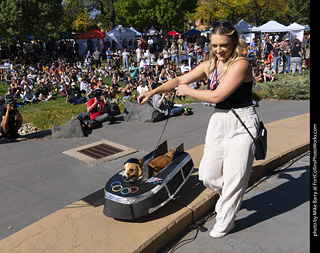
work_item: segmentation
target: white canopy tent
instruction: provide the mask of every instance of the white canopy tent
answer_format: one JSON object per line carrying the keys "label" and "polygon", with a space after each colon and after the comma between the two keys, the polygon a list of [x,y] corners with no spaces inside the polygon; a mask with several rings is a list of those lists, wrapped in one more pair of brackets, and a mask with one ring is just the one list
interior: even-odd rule
{"label": "white canopy tent", "polygon": [[[83,54],[87,53],[88,49],[88,39],[77,39],[77,42],[79,46],[78,51],[79,55],[83,55]],[[103,42],[99,39],[92,39],[91,42],[92,40],[93,49],[98,48],[100,52],[102,51],[103,47]],[[91,50],[91,55],[94,51],[95,50]]]}
{"label": "white canopy tent", "polygon": [[288,29],[292,30],[291,31],[291,40],[295,34],[299,40],[302,41],[305,27],[295,22],[293,23],[292,24],[288,26]]}
{"label": "white canopy tent", "polygon": [[201,36],[209,36],[207,35],[211,33],[211,29],[207,30],[201,32]]}
{"label": "white canopy tent", "polygon": [[246,43],[250,43],[255,36],[255,32],[260,32],[260,29],[254,26],[255,27],[251,27],[246,21],[242,19],[239,23],[235,25],[235,27],[239,33],[243,34],[245,39]]}
{"label": "white canopy tent", "polygon": [[291,31],[288,27],[281,24],[275,21],[269,21],[265,24],[260,26],[259,28],[262,33],[275,32],[287,32]]}
{"label": "white canopy tent", "polygon": [[132,40],[132,41],[131,45],[133,46],[135,38],[136,33],[133,31],[131,29],[122,27],[122,25],[119,25],[112,30],[106,33],[106,39],[110,39],[108,40],[112,43],[113,39],[116,43],[118,48],[119,47],[122,51],[123,49],[122,42],[125,38],[128,44],[129,44],[130,40]]}
{"label": "white canopy tent", "polygon": [[145,35],[152,38],[152,39],[154,43],[158,43],[159,41],[159,36],[161,33],[156,29],[152,26],[143,34]]}
{"label": "white canopy tent", "polygon": [[145,35],[150,36],[156,36],[160,34],[160,32],[152,26],[146,31]]}
{"label": "white canopy tent", "polygon": [[254,26],[251,28],[251,32],[260,32],[260,31],[259,27]]}
{"label": "white canopy tent", "polygon": [[235,26],[236,30],[240,33],[249,33],[251,32],[251,28],[250,26],[245,20],[241,19],[242,20],[238,22]]}
{"label": "white canopy tent", "polygon": [[134,28],[131,26],[129,29],[135,32],[136,36],[141,36],[142,34]]}

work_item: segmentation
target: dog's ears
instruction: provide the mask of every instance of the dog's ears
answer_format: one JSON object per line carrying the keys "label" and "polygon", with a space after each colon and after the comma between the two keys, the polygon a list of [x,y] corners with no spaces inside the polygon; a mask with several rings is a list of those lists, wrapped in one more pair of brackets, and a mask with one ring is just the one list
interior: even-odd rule
{"label": "dog's ears", "polygon": [[142,169],[142,167],[145,162],[145,158],[143,156],[139,161],[139,163],[141,167]]}
{"label": "dog's ears", "polygon": [[131,158],[127,160],[124,164],[129,163],[134,163],[138,164],[141,162],[137,159],[135,158]]}
{"label": "dog's ears", "polygon": [[140,159],[139,162],[139,166],[140,164],[139,169],[139,177],[143,175],[143,168],[142,168],[145,162],[145,158],[144,157]]}

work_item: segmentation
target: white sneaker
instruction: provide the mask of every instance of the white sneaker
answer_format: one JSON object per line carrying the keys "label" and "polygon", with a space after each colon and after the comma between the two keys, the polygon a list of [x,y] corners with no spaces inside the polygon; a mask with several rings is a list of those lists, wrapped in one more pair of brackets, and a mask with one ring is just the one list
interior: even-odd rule
{"label": "white sneaker", "polygon": [[230,229],[224,232],[216,232],[213,228],[211,231],[209,235],[211,236],[209,237],[217,238],[221,238],[225,236],[231,231],[235,228],[235,224],[233,224]]}

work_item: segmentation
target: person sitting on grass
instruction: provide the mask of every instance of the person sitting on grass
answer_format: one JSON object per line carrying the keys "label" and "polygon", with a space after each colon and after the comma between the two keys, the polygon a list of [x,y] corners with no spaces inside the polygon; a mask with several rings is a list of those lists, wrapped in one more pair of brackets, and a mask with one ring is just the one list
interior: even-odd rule
{"label": "person sitting on grass", "polygon": [[11,71],[6,71],[5,78],[4,77],[5,83],[5,85],[10,85],[12,81],[12,76],[10,72]]}
{"label": "person sitting on grass", "polygon": [[68,102],[74,105],[83,103],[84,102],[86,98],[81,96],[81,92],[79,87],[76,87],[75,81],[71,83],[71,89],[70,87],[67,91],[66,103],[68,103]]}
{"label": "person sitting on grass", "polygon": [[11,87],[12,92],[14,93],[17,98],[22,97],[22,93],[23,89],[21,85],[19,84],[18,79],[13,79],[10,87]]}
{"label": "person sitting on grass", "polygon": [[104,123],[102,122],[110,121],[112,117],[107,113],[107,107],[106,109],[105,99],[103,95],[102,97],[102,91],[99,89],[98,89],[94,91],[93,94],[94,97],[90,99],[89,100],[87,103],[87,112],[89,112],[91,121],[93,121],[99,124]]}
{"label": "person sitting on grass", "polygon": [[6,106],[0,105],[0,132],[2,136],[3,137],[9,139],[14,139],[21,136],[18,133],[18,131],[22,125],[23,121],[23,119],[19,111],[18,111],[16,102],[11,100],[6,100],[5,105]]}
{"label": "person sitting on grass", "polygon": [[7,104],[7,101],[12,101],[17,102],[17,97],[15,93],[13,93],[11,86],[10,88],[9,86],[8,91],[5,95],[5,101]]}
{"label": "person sitting on grass", "polygon": [[259,82],[263,82],[263,76],[261,72],[260,73],[260,68],[257,66],[253,66],[252,69],[253,76],[256,83]]}
{"label": "person sitting on grass", "polygon": [[[66,94],[65,95],[68,85],[70,85],[70,79],[68,75],[67,76],[65,71],[63,71],[61,77],[60,75],[59,91],[61,95],[65,96]],[[57,81],[59,80],[58,78]]]}
{"label": "person sitting on grass", "polygon": [[109,88],[108,94],[108,98],[111,100],[117,101],[119,100],[119,96],[117,87],[112,85]]}
{"label": "person sitting on grass", "polygon": [[37,99],[34,93],[29,87],[30,86],[25,86],[25,87],[24,91],[25,90],[23,94],[23,103],[26,104],[33,104],[35,103]]}
{"label": "person sitting on grass", "polygon": [[143,56],[142,61],[140,61],[140,66],[139,64],[140,70],[141,72],[143,69],[148,67],[149,63],[149,62],[145,56],[144,58]]}
{"label": "person sitting on grass", "polygon": [[137,91],[135,95],[135,98],[139,97],[137,96],[139,95],[143,93],[143,92],[147,92],[149,90],[147,85],[144,85],[142,80],[141,79],[138,83]]}
{"label": "person sitting on grass", "polygon": [[275,78],[276,72],[274,69],[271,69],[271,64],[269,61],[266,65],[265,70],[264,68],[263,74],[264,82],[269,81],[273,82]]}
{"label": "person sitting on grass", "polygon": [[182,66],[181,64],[180,70],[181,74],[184,74],[190,71],[192,69],[190,67],[186,65],[186,61],[183,61]]}
{"label": "person sitting on grass", "polygon": [[88,83],[87,78],[86,76],[82,76],[80,80],[80,88],[81,92],[86,93],[84,94],[88,94],[90,92],[89,81]]}
{"label": "person sitting on grass", "polygon": [[37,97],[39,101],[46,102],[53,98],[53,95],[51,94],[49,94],[49,89],[46,87],[45,87],[43,82],[40,82],[40,84],[38,90],[36,94],[36,98]]}
{"label": "person sitting on grass", "polygon": [[128,100],[131,96],[133,91],[133,87],[131,83],[127,83],[123,89],[123,100]]}

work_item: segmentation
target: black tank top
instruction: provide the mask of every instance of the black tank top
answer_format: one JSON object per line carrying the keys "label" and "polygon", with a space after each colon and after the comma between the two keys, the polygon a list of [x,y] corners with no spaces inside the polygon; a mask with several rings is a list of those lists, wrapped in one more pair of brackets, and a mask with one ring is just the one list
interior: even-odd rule
{"label": "black tank top", "polygon": [[[252,100],[252,89],[253,81],[249,81],[251,82],[243,82],[237,90],[231,94],[228,98],[221,102],[216,104],[216,108],[221,109],[230,109],[230,108],[224,101],[226,100],[231,107],[235,109],[236,108],[240,108],[247,107],[253,105]],[[213,88],[214,91],[219,84],[219,83]],[[209,86],[210,84],[212,82],[209,82]]]}

